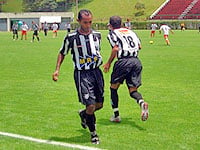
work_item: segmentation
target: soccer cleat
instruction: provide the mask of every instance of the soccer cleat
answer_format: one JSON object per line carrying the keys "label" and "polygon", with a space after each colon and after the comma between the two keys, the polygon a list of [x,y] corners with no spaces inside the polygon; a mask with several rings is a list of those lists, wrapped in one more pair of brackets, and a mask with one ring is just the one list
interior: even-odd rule
{"label": "soccer cleat", "polygon": [[97,135],[92,136],[94,135],[91,135],[91,140],[92,144],[99,144],[100,143],[98,135],[96,134]]}
{"label": "soccer cleat", "polygon": [[83,114],[83,111],[85,110],[79,110],[79,112],[78,112],[81,119],[81,125],[85,130],[87,127],[86,120]]}
{"label": "soccer cleat", "polygon": [[110,119],[111,123],[112,122],[120,123],[121,121],[121,120],[120,116],[114,117],[116,116],[112,116]]}
{"label": "soccer cleat", "polygon": [[144,102],[142,106],[142,110],[141,117],[142,121],[146,121],[147,120],[149,115],[148,108],[148,103]]}

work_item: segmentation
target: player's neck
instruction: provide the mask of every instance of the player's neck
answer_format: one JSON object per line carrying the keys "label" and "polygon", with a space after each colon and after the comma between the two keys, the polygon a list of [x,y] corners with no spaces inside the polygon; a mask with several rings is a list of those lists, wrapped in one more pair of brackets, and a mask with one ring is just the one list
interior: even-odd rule
{"label": "player's neck", "polygon": [[86,30],[80,27],[78,30],[79,32],[80,33],[84,35],[86,35],[90,34],[92,30],[90,29]]}

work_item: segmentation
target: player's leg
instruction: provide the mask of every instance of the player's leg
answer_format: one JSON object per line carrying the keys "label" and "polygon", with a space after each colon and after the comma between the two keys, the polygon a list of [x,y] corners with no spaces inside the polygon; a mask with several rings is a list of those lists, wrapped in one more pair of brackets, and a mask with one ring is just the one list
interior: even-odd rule
{"label": "player's leg", "polygon": [[117,84],[111,84],[110,88],[111,100],[111,104],[113,111],[114,115],[110,118],[110,121],[115,122],[121,122],[121,118],[120,118],[118,105],[119,101],[118,94],[118,89],[120,85],[120,83],[115,83]]}
{"label": "player's leg", "polygon": [[94,144],[99,144],[99,140],[98,136],[96,132],[96,128],[95,124],[96,120],[95,114],[94,114],[96,106],[93,104],[89,105],[86,107],[86,123],[89,129],[91,136],[91,142]]}
{"label": "player's leg", "polygon": [[27,31],[25,31],[25,40],[27,40]]}
{"label": "player's leg", "polygon": [[35,30],[34,33],[33,33],[31,42],[34,42],[35,36]]}
{"label": "player's leg", "polygon": [[16,29],[16,40],[18,40],[18,31]]}
{"label": "player's leg", "polygon": [[110,84],[111,82],[110,91],[111,100],[111,104],[113,111],[114,115],[110,118],[110,121],[115,122],[121,122],[121,118],[120,117],[118,105],[119,101],[118,94],[118,89],[121,83],[122,85],[124,80],[125,80],[128,70],[130,70],[128,66],[127,68],[126,65],[130,63],[127,63],[127,60],[128,59],[121,59],[119,60],[114,64],[113,71],[111,75],[111,79]]}
{"label": "player's leg", "polygon": [[38,41],[40,41],[38,31],[36,31],[36,37]]}
{"label": "player's leg", "polygon": [[167,45],[170,45],[170,42],[168,38],[168,35],[164,35],[165,40]]}
{"label": "player's leg", "polygon": [[13,40],[15,40],[15,31],[13,29]]}
{"label": "player's leg", "polygon": [[23,40],[23,36],[24,34],[22,29],[21,34],[21,40]]}
{"label": "player's leg", "polygon": [[136,87],[129,87],[129,92],[131,97],[134,98],[140,107],[142,112],[141,113],[141,117],[142,121],[146,121],[147,120],[149,115],[148,108],[148,103],[144,101],[143,97],[142,97],[141,93],[138,92]]}
{"label": "player's leg", "polygon": [[[86,109],[80,111],[79,113],[81,120],[81,124],[83,128],[87,128],[88,126],[91,136],[91,142],[94,144],[99,144],[99,139],[97,135],[96,130],[95,122],[96,118],[94,113],[96,108],[95,103],[96,105],[94,90],[93,77],[89,74],[90,72],[79,71],[75,70],[74,73],[74,77],[78,94],[79,100],[82,104],[86,106]],[[84,125],[86,126],[83,126]]]}
{"label": "player's leg", "polygon": [[147,120],[148,116],[148,105],[144,100],[141,93],[138,92],[138,88],[141,84],[141,79],[142,65],[139,59],[138,58],[134,58],[134,60],[133,60],[135,65],[134,65],[132,70],[127,76],[126,83],[128,87],[129,91],[131,97],[136,100],[137,103],[140,107],[142,111],[141,113],[141,117],[142,121],[143,121]]}

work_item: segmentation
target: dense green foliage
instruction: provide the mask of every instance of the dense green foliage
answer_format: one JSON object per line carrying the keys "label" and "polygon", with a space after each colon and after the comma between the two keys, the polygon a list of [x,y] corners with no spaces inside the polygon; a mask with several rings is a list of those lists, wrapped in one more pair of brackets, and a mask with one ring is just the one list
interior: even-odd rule
{"label": "dense green foliage", "polygon": [[[140,53],[140,58],[143,65],[143,85],[139,90],[143,95],[144,99],[149,103],[150,111],[150,116],[147,122],[140,121],[140,110],[137,104],[130,97],[127,90],[126,85],[122,85],[119,90],[119,96],[120,100],[119,109],[121,113],[122,121],[120,124],[110,123],[109,119],[112,114],[110,103],[109,83],[111,71],[107,74],[104,74],[105,82],[105,102],[104,107],[101,111],[96,112],[97,118],[97,130],[101,140],[101,144],[95,147],[111,150],[130,150],[137,149],[142,150],[168,149],[172,150],[183,149],[192,149],[197,150],[200,146],[200,139],[199,135],[200,125],[198,118],[200,103],[200,78],[200,63],[199,42],[200,34],[196,31],[187,31],[182,32],[177,30],[174,35],[169,36],[172,46],[166,46],[162,35],[156,32],[156,36],[153,40],[149,36],[151,31],[145,30],[136,30],[136,32],[141,39],[142,43],[142,49]],[[62,66],[58,82],[53,82],[51,76],[55,68],[56,58],[64,36],[67,33],[59,31],[58,38],[52,38],[52,32],[46,38],[40,32],[41,42],[30,43],[32,33],[28,33],[29,40],[25,41],[12,41],[12,34],[7,32],[0,32],[1,41],[0,54],[0,72],[1,76],[0,81],[0,131],[5,132],[9,132],[44,139],[90,146],[95,146],[90,143],[88,130],[81,129],[80,120],[77,111],[83,106],[78,104],[77,95],[73,78],[73,66],[70,55],[66,57]],[[67,148],[42,144],[0,136],[0,150],[36,150],[40,149],[45,150],[63,150]],[[109,56],[111,48],[106,38],[108,31],[102,31],[102,48],[101,52],[105,63]],[[149,44],[150,39],[154,41],[154,44]]]}

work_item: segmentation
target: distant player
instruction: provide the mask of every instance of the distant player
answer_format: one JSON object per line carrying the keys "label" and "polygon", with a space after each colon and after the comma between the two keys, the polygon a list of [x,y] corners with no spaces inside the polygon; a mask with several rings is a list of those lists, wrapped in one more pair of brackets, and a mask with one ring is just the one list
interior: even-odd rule
{"label": "distant player", "polygon": [[185,29],[185,24],[183,23],[180,24],[181,27],[181,31],[184,31]]}
{"label": "distant player", "polygon": [[199,34],[200,32],[200,25],[199,23],[198,30],[199,28]]}
{"label": "distant player", "polygon": [[174,33],[168,25],[164,24],[162,24],[159,30],[160,34],[162,30],[163,31],[165,42],[166,40],[167,45],[170,45],[170,42],[168,38],[169,34],[169,30],[173,35]]}
{"label": "distant player", "polygon": [[53,38],[57,37],[58,27],[58,25],[55,21],[52,26],[53,34]]}
{"label": "distant player", "polygon": [[71,30],[71,24],[69,23],[66,24],[67,30],[68,34]]}
{"label": "distant player", "polygon": [[36,24],[33,20],[32,22],[32,28],[31,29],[33,30],[33,34],[31,42],[34,42],[35,36],[39,42],[40,41],[39,34],[38,36],[39,28],[38,24]]}
{"label": "distant player", "polygon": [[150,36],[153,37],[155,36],[156,29],[158,28],[157,24],[153,23],[151,25],[151,32]]}
{"label": "distant player", "polygon": [[13,40],[17,40],[18,38],[18,23],[16,21],[12,26],[13,36]]}
{"label": "distant player", "polygon": [[49,29],[47,22],[44,22],[43,27],[44,35],[47,36],[47,33]]}
{"label": "distant player", "polygon": [[131,29],[131,24],[130,19],[126,19],[128,20],[125,22],[125,28],[132,30]]}
{"label": "distant player", "polygon": [[118,96],[118,89],[125,80],[131,97],[136,100],[141,109],[141,117],[142,121],[146,121],[148,117],[148,105],[144,100],[142,96],[138,91],[138,89],[141,85],[141,80],[142,66],[141,62],[138,57],[139,50],[141,49],[141,44],[139,39],[135,33],[131,30],[124,28],[121,27],[121,18],[117,16],[113,16],[111,17],[110,18],[110,30],[111,30],[108,35],[108,39],[110,44],[112,48],[111,54],[106,64],[104,64],[104,73],[108,72],[115,57],[117,56],[118,60],[115,62],[111,76],[110,87],[111,99],[111,103],[114,114],[110,119],[110,121],[115,122],[120,122],[121,120],[119,113],[118,104],[119,99]]}
{"label": "distant player", "polygon": [[27,40],[27,36],[28,26],[24,21],[21,27],[21,32],[22,32],[21,36],[21,40],[23,40],[24,35],[25,36],[25,40]]}

